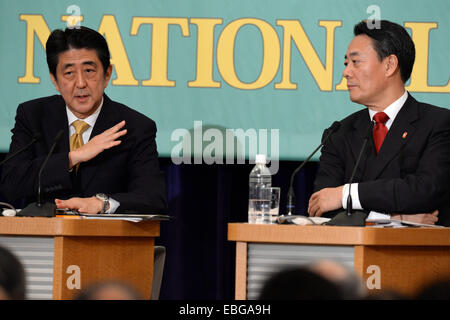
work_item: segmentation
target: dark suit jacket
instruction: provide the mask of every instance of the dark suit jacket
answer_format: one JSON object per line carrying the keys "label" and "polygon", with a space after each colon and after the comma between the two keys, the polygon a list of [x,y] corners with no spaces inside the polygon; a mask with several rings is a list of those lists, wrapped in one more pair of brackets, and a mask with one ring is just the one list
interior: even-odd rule
{"label": "dark suit jacket", "polygon": [[[450,227],[450,110],[418,102],[410,94],[396,117],[382,145],[378,155],[376,155],[372,138],[370,139],[355,176],[354,182],[359,182],[358,193],[363,210],[390,213],[424,213],[439,209],[439,223]],[[364,109],[349,116],[341,121],[341,128],[331,136],[329,140],[323,148],[320,160],[320,166],[315,183],[315,191],[328,187],[336,187],[348,183],[358,155],[362,146],[370,121],[368,110]]]}
{"label": "dark suit jacket", "polygon": [[156,128],[154,121],[122,104],[112,101],[105,94],[102,108],[91,134],[91,138],[103,132],[121,121],[126,119],[127,134],[120,138],[122,144],[104,151],[89,161],[81,164],[77,173],[68,171],[69,129],[65,103],[61,96],[57,95],[26,102],[18,106],[15,125],[10,148],[10,154],[28,143],[37,132],[43,137],[29,149],[4,165],[1,184],[3,194],[9,201],[15,201],[20,198],[25,198],[25,204],[36,201],[38,172],[54,141],[55,136],[62,129],[64,133],[42,174],[42,189],[45,200],[53,202],[55,198],[66,199],[73,196],[88,197],[103,192],[121,203],[116,212],[133,212],[158,213],[166,211],[166,196],[164,176],[159,167],[157,148],[155,140]]}

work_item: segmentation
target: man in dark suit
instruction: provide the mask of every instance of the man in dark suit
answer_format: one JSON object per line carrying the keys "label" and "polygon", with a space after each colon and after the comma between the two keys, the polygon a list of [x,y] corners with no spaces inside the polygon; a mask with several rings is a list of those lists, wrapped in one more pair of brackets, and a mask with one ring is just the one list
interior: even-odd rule
{"label": "man in dark suit", "polygon": [[77,29],[54,30],[46,43],[47,59],[51,80],[60,94],[26,102],[18,106],[10,150],[11,154],[28,143],[36,135],[42,136],[33,146],[12,160],[5,164],[2,174],[2,191],[9,200],[14,201],[20,198],[25,198],[27,203],[35,201],[38,172],[53,143],[55,136],[62,130],[63,134],[42,174],[42,186],[45,200],[55,202],[57,207],[73,209],[86,213],[143,212],[149,213],[164,212],[166,208],[165,186],[164,177],[159,168],[157,148],[155,140],[156,128],[154,121],[122,104],[112,101],[104,93],[112,73],[109,50],[105,39],[97,32],[85,27]]}
{"label": "man in dark suit", "polygon": [[308,211],[310,216],[333,216],[336,210],[345,209],[349,190],[348,183],[359,153],[372,121],[375,123],[355,176],[350,192],[353,200],[353,208],[366,211],[372,217],[388,219],[393,218],[429,224],[437,223],[443,225],[450,226],[450,110],[418,102],[405,90],[404,85],[410,76],[414,62],[415,54],[414,44],[405,29],[397,24],[382,20],[379,29],[370,28],[365,21],[357,24],[354,29],[355,36],[349,45],[345,58],[346,67],[343,74],[346,79],[351,101],[368,107],[343,119],[339,131],[333,134],[322,150],[319,169],[315,183],[315,192],[310,198]]}

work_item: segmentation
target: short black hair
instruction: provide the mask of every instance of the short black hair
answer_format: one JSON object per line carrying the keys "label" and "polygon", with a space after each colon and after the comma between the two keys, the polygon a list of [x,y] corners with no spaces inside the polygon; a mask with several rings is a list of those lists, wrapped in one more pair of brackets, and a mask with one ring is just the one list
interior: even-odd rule
{"label": "short black hair", "polygon": [[372,39],[373,47],[377,54],[380,61],[391,54],[395,55],[398,59],[401,76],[404,83],[410,78],[415,59],[415,48],[414,43],[404,27],[398,24],[385,20],[364,20],[354,26],[354,36],[367,35]]}
{"label": "short black hair", "polygon": [[102,64],[105,75],[110,64],[110,52],[106,40],[101,34],[96,31],[81,25],[79,28],[66,28],[64,31],[60,29],[54,30],[50,35],[46,43],[46,47],[47,63],[51,74],[56,78],[56,70],[60,53],[62,53],[70,49],[92,49],[96,51],[98,57]]}

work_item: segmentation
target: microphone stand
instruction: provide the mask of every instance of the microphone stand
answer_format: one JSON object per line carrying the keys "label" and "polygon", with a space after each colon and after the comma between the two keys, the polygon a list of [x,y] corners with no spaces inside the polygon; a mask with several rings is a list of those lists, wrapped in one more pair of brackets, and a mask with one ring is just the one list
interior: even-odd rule
{"label": "microphone stand", "polygon": [[300,165],[300,166],[295,169],[291,176],[290,181],[290,185],[287,196],[287,203],[286,205],[287,211],[286,215],[280,215],[280,221],[288,221],[299,216],[295,214],[295,194],[293,186],[294,182],[295,175],[306,165],[311,158],[326,142],[331,135],[339,129],[341,125],[340,122],[336,121],[326,130],[326,134],[321,143]]}
{"label": "microphone stand", "polygon": [[0,166],[7,162],[21,153],[27,149],[39,140],[40,140],[41,136],[40,134],[35,134],[32,139],[29,143],[18,150],[14,153],[7,157],[2,161],[0,162]]}
{"label": "microphone stand", "polygon": [[[7,157],[0,162],[0,166],[1,166],[9,161],[26,150],[42,138],[42,137],[41,133],[35,133],[29,143]],[[3,206],[7,207],[14,212],[14,216],[17,212],[17,211],[14,207],[14,206],[8,203],[2,202],[0,202],[0,205]],[[5,215],[3,209],[1,213],[1,214]]]}
{"label": "microphone stand", "polygon": [[32,203],[30,204],[19,212],[18,212],[17,216],[28,216],[49,217],[55,217],[56,205],[50,202],[42,203],[41,180],[42,173],[45,167],[57,144],[61,138],[64,132],[64,130],[59,131],[54,140],[54,142],[48,154],[40,168],[38,175],[38,191],[37,202]]}
{"label": "microphone stand", "polygon": [[348,195],[347,200],[347,209],[344,211],[338,213],[338,214],[325,224],[335,226],[365,226],[365,220],[369,214],[367,212],[360,210],[353,210],[352,205],[351,188],[355,175],[357,169],[359,165],[369,139],[371,136],[373,128],[373,122],[371,122],[369,126],[362,146],[359,153],[349,181]]}
{"label": "microphone stand", "polygon": [[[328,137],[328,135],[321,144],[304,160],[298,168],[294,170],[293,174],[291,175],[289,191],[288,192],[287,199],[288,197],[286,208],[287,206],[287,215],[291,215],[295,214],[295,194],[293,186],[295,176],[306,164],[317,151],[321,148]],[[328,134],[331,135],[332,131]]]}

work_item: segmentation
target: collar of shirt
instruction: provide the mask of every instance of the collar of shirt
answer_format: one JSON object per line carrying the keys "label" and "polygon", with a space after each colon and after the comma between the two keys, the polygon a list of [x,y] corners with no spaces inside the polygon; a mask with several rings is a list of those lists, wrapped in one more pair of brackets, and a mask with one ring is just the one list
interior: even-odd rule
{"label": "collar of shirt", "polygon": [[[408,95],[407,91],[405,90],[404,94],[398,99],[391,104],[383,110],[389,117],[389,119],[385,124],[388,129],[389,130],[395,118],[407,99]],[[373,110],[369,109],[369,113],[371,121],[373,121],[373,117],[378,112]]]}
{"label": "collar of shirt", "polygon": [[75,129],[72,125],[73,122],[77,120],[81,120],[89,124],[89,128],[85,131],[82,133],[83,142],[86,143],[89,141],[91,133],[101,110],[103,103],[103,97],[100,105],[94,113],[88,117],[84,119],[80,119],[75,116],[70,110],[66,105],[66,107],[69,129],[69,137],[73,135],[75,133]]}

